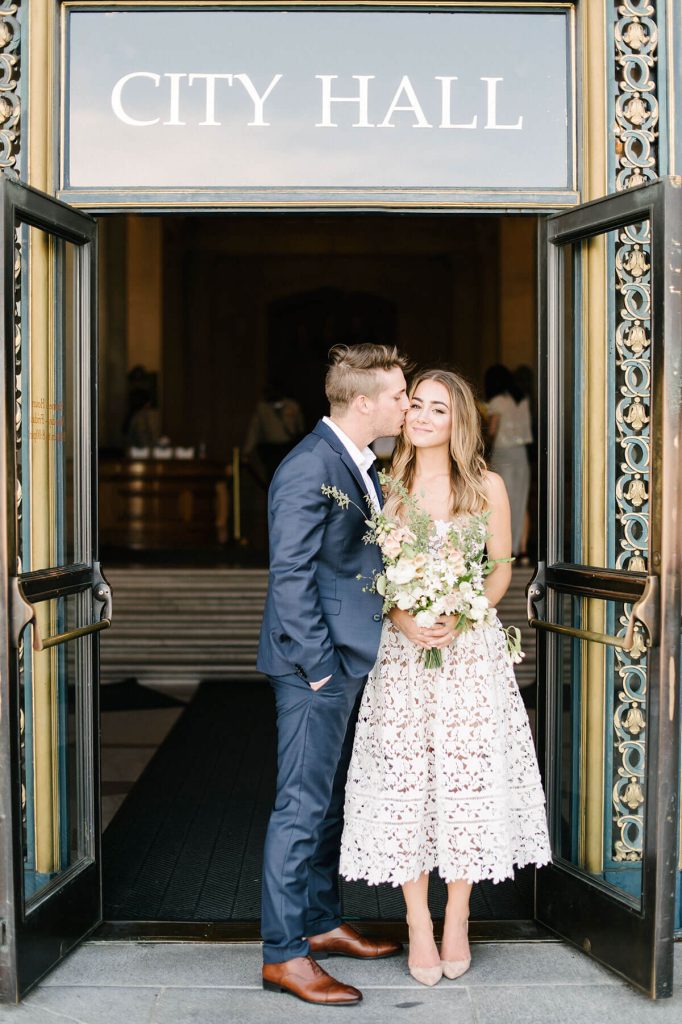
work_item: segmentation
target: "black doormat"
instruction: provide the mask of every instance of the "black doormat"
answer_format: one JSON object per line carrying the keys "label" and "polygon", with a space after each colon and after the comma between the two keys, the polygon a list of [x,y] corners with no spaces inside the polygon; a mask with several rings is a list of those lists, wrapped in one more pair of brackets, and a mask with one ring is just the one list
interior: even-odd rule
{"label": "black doormat", "polygon": [[135,677],[128,677],[123,680],[107,684],[100,687],[100,712],[142,710],[151,710],[159,708],[180,707],[188,703],[149,687],[141,685]]}
{"label": "black doormat", "polygon": [[[129,794],[103,835],[104,916],[106,920],[191,921],[250,921],[260,919],[261,850],[274,793],[276,735],[273,697],[268,683],[257,680],[203,683]],[[496,885],[486,881],[473,888],[470,916],[477,920],[519,920],[533,917],[533,869],[523,869],[510,881]],[[357,920],[403,920],[404,905],[400,888],[343,882],[342,891],[344,916]],[[446,889],[437,877],[431,878],[430,901],[434,917],[443,916]]]}

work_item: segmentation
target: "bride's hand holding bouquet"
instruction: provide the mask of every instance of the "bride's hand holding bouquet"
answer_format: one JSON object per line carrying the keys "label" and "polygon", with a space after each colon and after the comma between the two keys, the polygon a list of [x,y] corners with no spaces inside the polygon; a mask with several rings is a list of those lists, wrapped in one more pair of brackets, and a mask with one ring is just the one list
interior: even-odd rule
{"label": "bride's hand holding bouquet", "polygon": [[463,631],[467,628],[466,619],[461,615],[441,615],[432,627],[422,627],[418,626],[413,615],[395,606],[387,612],[388,617],[410,642],[425,649],[442,648],[448,646]]}
{"label": "bride's hand holding bouquet", "polygon": [[442,642],[442,635],[444,631],[440,619],[433,627],[427,628],[418,626],[413,615],[394,606],[387,613],[388,617],[410,642],[421,648],[428,649],[438,646],[444,646],[446,642],[451,642],[453,634],[451,629],[447,641]]}

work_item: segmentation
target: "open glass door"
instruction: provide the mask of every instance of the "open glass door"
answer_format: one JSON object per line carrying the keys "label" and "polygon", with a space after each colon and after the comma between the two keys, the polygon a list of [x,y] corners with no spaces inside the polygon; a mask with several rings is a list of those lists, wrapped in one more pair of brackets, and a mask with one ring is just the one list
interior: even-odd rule
{"label": "open glass door", "polygon": [[655,998],[672,994],[679,740],[680,544],[680,407],[682,178],[658,181],[549,218],[545,228],[547,316],[540,363],[540,519],[538,572],[528,588],[529,621],[537,628],[540,690],[544,696],[546,785],[554,864],[537,875],[537,919]]}
{"label": "open glass door", "polygon": [[95,221],[54,200],[15,182],[0,180],[2,263],[2,390],[4,443],[0,457],[2,485],[0,578],[6,607],[0,639],[0,887],[2,930],[0,945],[0,998],[16,1001],[101,920],[98,777],[97,634],[110,623],[111,599],[97,561],[96,490]]}

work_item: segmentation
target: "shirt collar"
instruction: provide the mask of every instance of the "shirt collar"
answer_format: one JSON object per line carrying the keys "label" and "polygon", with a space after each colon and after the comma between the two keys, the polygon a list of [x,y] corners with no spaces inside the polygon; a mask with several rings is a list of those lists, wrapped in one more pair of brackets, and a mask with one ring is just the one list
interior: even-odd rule
{"label": "shirt collar", "polygon": [[324,416],[323,421],[337,436],[345,446],[355,464],[364,472],[368,472],[377,457],[372,450],[367,446],[361,451],[347,434],[332,420],[328,416]]}

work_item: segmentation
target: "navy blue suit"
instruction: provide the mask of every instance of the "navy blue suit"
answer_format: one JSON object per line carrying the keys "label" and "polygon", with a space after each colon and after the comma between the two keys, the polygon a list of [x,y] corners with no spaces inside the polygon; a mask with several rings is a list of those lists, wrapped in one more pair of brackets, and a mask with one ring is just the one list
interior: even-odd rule
{"label": "navy blue suit", "polygon": [[[321,493],[321,484],[335,486],[367,513],[366,488],[361,473],[337,435],[322,420],[280,464],[269,490],[270,575],[257,661],[258,669],[270,677],[276,700],[278,731],[278,767],[277,790],[264,848],[261,932],[265,962],[278,962],[309,954],[305,936],[323,933],[340,925],[338,866],[345,784],[359,702],[365,679],[376,658],[381,634],[382,598],[364,590],[358,575],[368,578],[383,566],[377,546],[364,544],[365,516],[352,505],[345,510]],[[333,677],[318,691],[308,685],[329,675]],[[376,471],[369,470],[378,491]]]}

